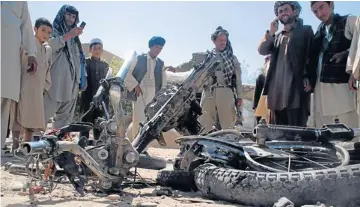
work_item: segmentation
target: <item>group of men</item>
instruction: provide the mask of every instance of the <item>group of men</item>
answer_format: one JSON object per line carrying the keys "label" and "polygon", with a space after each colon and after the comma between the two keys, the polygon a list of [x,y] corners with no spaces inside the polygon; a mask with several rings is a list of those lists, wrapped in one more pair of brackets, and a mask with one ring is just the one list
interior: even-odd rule
{"label": "group of men", "polygon": [[[271,24],[260,44],[258,50],[261,55],[268,55],[268,69],[263,79],[262,95],[267,97],[267,106],[271,110],[270,123],[287,125],[306,126],[312,110],[316,127],[333,122],[335,118],[352,127],[357,127],[359,121],[356,112],[355,92],[356,82],[359,78],[359,18],[351,16],[340,16],[334,12],[334,2],[311,1],[311,9],[322,22],[314,36],[311,26],[305,25],[300,17],[301,7],[297,1],[277,1],[274,6],[276,18]],[[236,108],[242,105],[242,88],[240,63],[233,53],[228,31],[219,26],[211,36],[211,40],[214,44],[214,49],[205,53],[195,53],[188,63],[176,67],[166,66],[158,56],[166,43],[164,37],[154,36],[148,42],[149,52],[138,55],[132,63],[124,80],[126,88],[138,97],[133,103],[133,116],[132,137],[137,134],[141,122],[145,121],[144,108],[167,82],[166,71],[177,72],[187,70],[209,58],[214,58],[220,61],[220,67],[204,86],[200,103],[203,109],[199,122],[205,127],[205,131],[210,131],[218,120],[222,129],[234,128],[236,120]],[[85,28],[76,26],[79,22],[79,12],[74,6],[64,5],[59,11],[54,21],[48,43],[51,48],[51,86],[44,91],[43,96],[44,113],[42,117],[45,123],[54,116],[53,128],[60,128],[72,122],[79,91],[82,91],[81,106],[83,112],[87,110],[92,97],[96,91],[100,81],[108,71],[109,65],[101,59],[103,43],[97,37],[90,42],[91,57],[85,59],[79,36]],[[21,71],[20,49],[26,50],[31,74],[35,73],[38,66],[36,56],[37,51],[30,18],[26,2],[2,2],[2,29],[2,47],[8,51],[2,54],[1,119],[2,123],[1,138],[1,146],[4,146],[11,104],[19,101],[22,70]],[[98,116],[102,116],[102,112],[95,112],[86,120],[91,122]],[[284,29],[278,33],[279,21],[284,25]],[[85,87],[80,83],[85,78],[86,82]],[[310,93],[315,93],[312,103]]]}
{"label": "group of men", "polygon": [[[25,141],[30,141],[33,134],[46,129],[46,123],[52,117],[54,117],[53,128],[60,128],[71,122],[73,118],[77,98],[79,89],[84,91],[85,87],[79,88],[80,79],[86,78],[81,76],[81,70],[85,65],[85,57],[82,49],[80,40],[78,36],[82,33],[82,28],[76,26],[79,21],[79,13],[77,9],[68,5],[61,7],[52,24],[45,18],[39,18],[34,26],[35,36],[32,30],[32,23],[29,12],[27,2],[1,2],[2,36],[1,34],[2,50],[6,52],[1,53],[1,100],[1,139],[2,155],[8,154],[5,142],[8,126],[13,132],[13,138],[19,138],[14,136],[20,136],[20,131],[25,128]],[[18,143],[13,143],[13,146],[18,146]],[[10,115],[10,125],[9,122],[9,113]],[[26,132],[29,132],[30,138]]]}
{"label": "group of men", "polygon": [[[356,110],[357,106],[356,98],[357,82],[359,78],[360,62],[359,35],[360,17],[347,15],[343,16],[334,12],[334,1],[311,1],[310,6],[312,11],[321,22],[315,34],[310,26],[304,24],[300,17],[301,7],[297,1],[276,1],[274,8],[276,19],[270,25],[259,45],[258,50],[261,55],[268,55],[272,58],[267,64],[267,74],[258,78],[257,85],[256,103],[254,103],[254,109],[258,108],[259,92],[262,88],[262,96],[266,96],[267,106],[270,111],[270,123],[281,125],[308,126],[321,127],[325,124],[332,124],[336,120],[350,127],[359,127],[359,116]],[[278,32],[279,21],[284,25],[283,30]],[[309,119],[310,113],[312,119]]]}
{"label": "group of men", "polygon": [[[79,37],[85,28],[76,26],[79,22],[79,12],[74,6],[64,5],[59,11],[52,24],[46,23],[52,27],[45,42],[35,39],[32,30],[32,25],[28,9],[27,2],[2,2],[2,22],[9,23],[4,31],[2,35],[3,48],[11,48],[8,53],[2,53],[2,87],[1,91],[2,105],[1,111],[2,115],[2,123],[1,146],[4,151],[6,129],[8,129],[9,113],[11,118],[11,124],[19,120],[19,116],[9,109],[15,104],[24,102],[20,97],[24,95],[20,88],[25,88],[23,74],[29,76],[39,73],[40,66],[45,64],[50,71],[48,81],[50,86],[40,88],[37,94],[43,94],[41,105],[44,109],[37,119],[41,120],[41,127],[27,127],[19,124],[31,132],[35,132],[39,129],[44,130],[43,123],[47,123],[49,119],[53,116],[53,128],[57,129],[63,127],[72,122],[79,92],[81,91],[81,99],[80,104],[81,112],[85,112],[89,107],[90,102],[98,87],[100,79],[104,78],[109,68],[108,64],[101,59],[103,42],[97,37],[90,42],[91,57],[85,59]],[[218,117],[222,128],[233,128],[235,121],[234,91],[238,98],[235,102],[240,106],[242,102],[241,95],[241,73],[240,64],[234,54],[229,39],[229,33],[220,26],[212,35],[211,40],[215,45],[214,49],[201,55],[200,59],[191,59],[191,67],[203,61],[208,57],[217,59],[221,61],[221,66],[211,79],[203,93],[202,102],[204,112],[200,121],[205,125],[207,130],[211,130]],[[133,103],[133,120],[131,136],[135,136],[140,127],[140,123],[145,121],[144,107],[155,97],[156,92],[166,85],[166,69],[175,72],[181,67],[165,67],[164,62],[158,57],[166,42],[164,38],[159,36],[154,36],[148,42],[149,52],[138,55],[132,64],[124,80],[126,88],[138,97]],[[44,57],[40,57],[35,53],[42,53],[35,45],[39,42],[46,45],[45,50],[50,51],[51,57],[44,61]],[[93,122],[96,117],[104,115],[101,111],[95,111],[83,120]],[[25,70],[21,66],[24,61],[19,59],[21,50],[25,50],[28,63]],[[85,87],[81,87],[82,71],[84,69],[86,82]],[[38,100],[33,100],[32,97],[26,97],[36,105]],[[31,121],[34,117],[28,116],[24,118]],[[27,106],[27,112],[31,112],[31,106]],[[20,136],[20,131],[17,135],[13,129],[13,135]],[[226,104],[221,100],[231,100]],[[17,20],[17,24],[13,24],[13,19]],[[90,136],[86,132],[83,136]],[[17,35],[22,38],[13,38]],[[93,135],[100,133],[95,131]]]}

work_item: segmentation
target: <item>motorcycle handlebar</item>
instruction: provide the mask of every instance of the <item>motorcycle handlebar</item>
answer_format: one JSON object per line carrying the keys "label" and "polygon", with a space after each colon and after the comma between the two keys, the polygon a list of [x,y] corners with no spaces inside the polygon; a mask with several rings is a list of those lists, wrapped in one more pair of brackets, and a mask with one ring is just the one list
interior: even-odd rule
{"label": "motorcycle handlebar", "polygon": [[343,124],[333,124],[325,125],[321,128],[298,127],[296,126],[274,125],[268,125],[265,123],[259,123],[254,129],[253,136],[257,139],[279,140],[277,139],[295,140],[300,139],[304,141],[351,141],[356,137],[360,137],[360,128],[349,128]]}

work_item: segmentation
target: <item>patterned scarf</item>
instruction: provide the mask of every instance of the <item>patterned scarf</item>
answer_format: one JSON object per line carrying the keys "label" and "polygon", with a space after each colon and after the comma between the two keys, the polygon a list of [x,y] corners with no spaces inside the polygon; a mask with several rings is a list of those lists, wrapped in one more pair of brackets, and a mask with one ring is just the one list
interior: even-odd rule
{"label": "patterned scarf", "polygon": [[[58,12],[53,22],[53,32],[51,36],[53,38],[65,35],[67,33],[79,23],[79,17],[78,12],[76,8],[70,5],[63,5]],[[80,40],[78,36],[77,35],[74,39],[74,40],[78,47],[80,52],[80,63],[81,71],[85,71],[85,55],[84,55]],[[65,13],[68,12],[76,15],[75,23],[68,29],[66,25],[65,18]],[[70,55],[69,49],[67,43],[68,42],[65,42],[65,46],[63,49],[70,64],[70,72],[71,70],[72,79],[74,79],[74,67],[71,60]]]}
{"label": "patterned scarf", "polygon": [[[220,52],[220,55],[223,60],[224,68],[223,66],[223,71],[226,85],[231,85],[231,82],[234,71],[234,64],[233,59],[234,61],[233,50],[231,44],[231,43],[228,39],[227,44],[224,50]],[[228,37],[227,38],[229,37],[229,33],[220,26],[216,29],[216,31],[211,35],[211,39],[214,41],[220,34],[224,34]],[[212,51],[213,55],[214,55],[217,53],[214,48]]]}

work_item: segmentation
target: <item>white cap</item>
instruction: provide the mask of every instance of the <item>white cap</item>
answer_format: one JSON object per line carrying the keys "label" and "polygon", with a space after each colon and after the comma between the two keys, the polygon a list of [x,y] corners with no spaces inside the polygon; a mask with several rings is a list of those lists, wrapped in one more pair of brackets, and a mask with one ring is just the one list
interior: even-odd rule
{"label": "white cap", "polygon": [[91,40],[89,44],[91,45],[94,44],[99,44],[103,45],[103,41],[102,43],[101,39],[97,38],[95,38]]}

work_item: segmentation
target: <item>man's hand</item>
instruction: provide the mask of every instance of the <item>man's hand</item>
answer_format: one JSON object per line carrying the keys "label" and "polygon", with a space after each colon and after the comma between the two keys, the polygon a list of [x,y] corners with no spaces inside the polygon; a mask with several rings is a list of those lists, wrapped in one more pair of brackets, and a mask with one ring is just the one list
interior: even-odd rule
{"label": "man's hand", "polygon": [[65,34],[63,38],[64,41],[68,41],[70,39],[80,35],[81,33],[82,35],[83,30],[84,29],[80,27],[76,27],[72,29],[71,30],[71,31]]}
{"label": "man's hand", "polygon": [[241,106],[243,101],[242,98],[237,98],[236,102],[237,106]]}
{"label": "man's hand", "polygon": [[37,70],[37,64],[38,66],[36,58],[32,56],[29,56],[28,59],[28,65],[29,67],[27,71],[30,75],[36,74],[35,73]]}
{"label": "man's hand", "polygon": [[88,83],[87,85],[87,80],[85,80],[85,84],[83,88],[80,90],[85,91],[87,89]]}
{"label": "man's hand", "polygon": [[304,78],[303,81],[304,86],[304,90],[305,92],[309,92],[312,88],[312,87],[308,78]]}
{"label": "man's hand", "polygon": [[139,85],[137,85],[134,90],[135,90],[135,93],[137,97],[139,97],[141,93],[142,94],[143,93]]}
{"label": "man's hand", "polygon": [[79,27],[74,27],[70,32],[71,36],[74,37],[78,36],[83,33],[83,28]]}
{"label": "man's hand", "polygon": [[337,53],[333,55],[333,57],[329,60],[332,62],[339,63],[347,58],[348,52],[349,51],[342,51],[344,52]]}
{"label": "man's hand", "polygon": [[175,68],[171,66],[167,66],[165,69],[165,70],[170,71],[175,73]]}
{"label": "man's hand", "polygon": [[276,19],[271,22],[270,27],[269,33],[270,35],[274,35],[278,30],[279,23],[277,22],[279,21],[277,17]]}
{"label": "man's hand", "polygon": [[350,78],[348,83],[349,87],[350,90],[355,91],[357,90],[356,85],[356,80],[353,74],[351,74]]}

